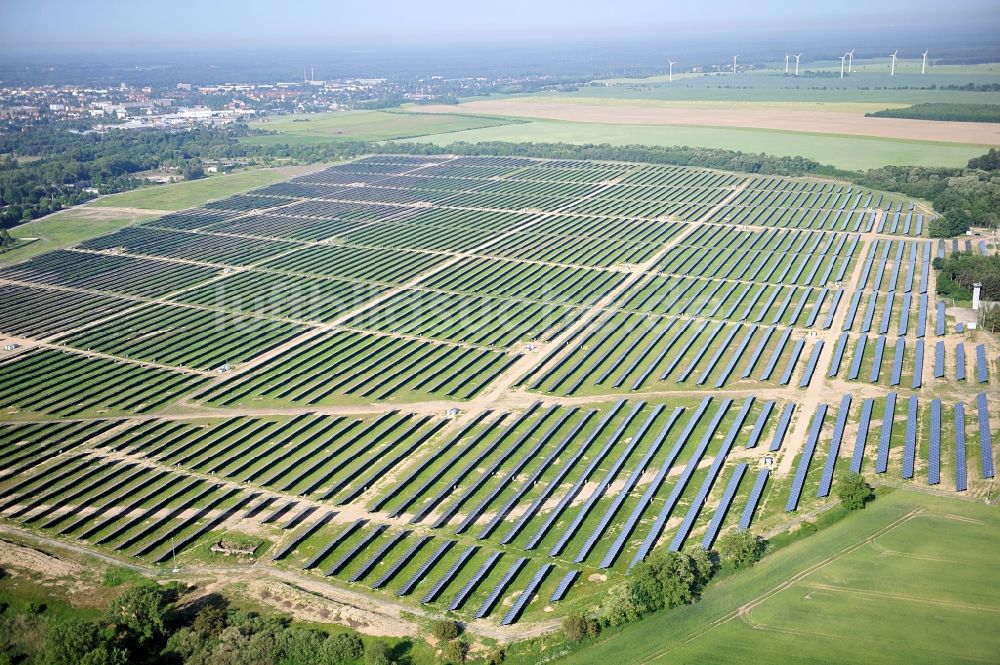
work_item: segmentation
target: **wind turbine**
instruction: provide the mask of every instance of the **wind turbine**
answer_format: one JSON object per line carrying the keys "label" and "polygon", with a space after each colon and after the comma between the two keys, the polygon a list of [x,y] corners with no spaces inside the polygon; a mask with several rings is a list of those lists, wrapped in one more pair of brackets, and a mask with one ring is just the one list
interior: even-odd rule
{"label": "wind turbine", "polygon": [[840,56],[841,64],[840,74],[840,78],[843,79],[844,77],[844,68],[847,57],[846,53],[845,55]]}
{"label": "wind turbine", "polygon": [[676,65],[676,62],[668,59],[669,72],[668,75],[668,82],[672,83],[672,68],[675,63]]}
{"label": "wind turbine", "polygon": [[738,55],[734,55],[733,58],[733,71],[734,75],[736,74],[737,70],[737,61]]}
{"label": "wind turbine", "polygon": [[800,58],[802,54],[800,53],[801,54],[794,55],[795,59],[795,76],[799,76],[799,64]]}
{"label": "wind turbine", "polygon": [[891,67],[890,76],[894,76],[894,73],[898,50],[891,54],[890,56],[892,60],[891,63]]}
{"label": "wind turbine", "polygon": [[784,72],[786,76],[789,72],[789,54],[785,53],[785,68]]}
{"label": "wind turbine", "polygon": [[926,70],[927,59],[928,51],[925,51],[922,55],[923,59],[922,63],[922,67],[921,74],[925,74]]}
{"label": "wind turbine", "polygon": [[853,72],[853,56],[855,49],[851,49],[847,54],[848,58],[848,66],[847,70],[849,74]]}

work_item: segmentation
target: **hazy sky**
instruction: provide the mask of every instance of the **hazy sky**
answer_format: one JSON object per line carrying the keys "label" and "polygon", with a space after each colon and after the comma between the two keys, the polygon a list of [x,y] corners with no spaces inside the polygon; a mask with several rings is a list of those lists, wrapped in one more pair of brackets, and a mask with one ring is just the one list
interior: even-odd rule
{"label": "hazy sky", "polygon": [[709,31],[747,32],[816,27],[832,28],[871,25],[932,27],[939,24],[1000,25],[999,0],[861,0],[784,0],[780,1],[716,0],[709,2],[666,0],[651,1],[623,0],[502,0],[495,2],[440,0],[261,1],[175,0],[148,3],[141,0],[102,0],[98,2],[78,2],[71,0],[0,0],[0,48],[9,51],[32,52],[137,48],[241,47],[252,46],[321,46],[325,44],[370,44],[394,40],[410,42],[532,38],[615,37],[631,34],[647,36]]}

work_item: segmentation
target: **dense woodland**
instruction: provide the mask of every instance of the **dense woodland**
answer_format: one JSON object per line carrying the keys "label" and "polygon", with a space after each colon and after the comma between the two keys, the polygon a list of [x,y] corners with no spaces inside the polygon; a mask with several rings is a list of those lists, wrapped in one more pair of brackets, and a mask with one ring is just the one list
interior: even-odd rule
{"label": "dense woodland", "polygon": [[867,117],[878,117],[912,119],[947,121],[974,122],[988,122],[995,123],[1000,122],[1000,105],[992,104],[934,103],[923,103],[901,108],[895,108],[866,113]]}

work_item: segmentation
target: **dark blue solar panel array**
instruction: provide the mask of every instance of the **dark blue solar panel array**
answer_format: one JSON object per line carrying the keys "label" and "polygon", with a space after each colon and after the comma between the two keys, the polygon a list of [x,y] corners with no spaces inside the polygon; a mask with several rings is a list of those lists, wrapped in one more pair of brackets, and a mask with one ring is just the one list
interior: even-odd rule
{"label": "dark blue solar panel array", "polygon": [[988,405],[986,393],[980,393],[977,397],[977,406],[979,425],[981,460],[981,472],[983,478],[994,478],[994,462],[992,450],[992,437],[989,422],[988,409]]}
{"label": "dark blue solar panel array", "polygon": [[945,375],[945,346],[943,341],[937,341],[935,344],[934,376],[934,378],[943,378]]}
{"label": "dark blue solar panel array", "polygon": [[372,589],[378,589],[384,587],[404,566],[408,564],[422,547],[433,539],[431,536],[421,536],[415,540],[407,550],[392,563],[372,585]]}
{"label": "dark blue solar panel array", "polygon": [[795,408],[795,403],[788,403],[783,410],[780,418],[773,438],[768,451],[773,452],[779,450],[786,434]]}
{"label": "dark blue solar panel array", "polygon": [[938,301],[937,305],[936,328],[936,335],[941,336],[945,335],[946,321],[946,303],[943,301]]}
{"label": "dark blue solar panel array", "polygon": [[728,511],[742,479],[748,467],[747,463],[740,463],[735,467],[714,514],[709,524],[705,535],[702,542],[702,548],[706,550],[710,549],[715,540]]}
{"label": "dark blue solar panel array", "polygon": [[844,332],[839,336],[835,345],[830,368],[826,377],[833,378],[839,373],[843,356],[849,337],[849,333]]}
{"label": "dark blue solar panel array", "polygon": [[766,381],[770,379],[792,332],[792,328],[786,328],[779,338],[777,345],[766,365],[760,377],[760,381]]}
{"label": "dark blue solar panel array", "polygon": [[747,449],[756,447],[763,432],[764,427],[773,409],[775,402],[770,400],[763,403],[761,412],[758,416],[751,431],[751,433],[746,444]]}
{"label": "dark blue solar panel array", "polygon": [[327,512],[295,537],[274,553],[273,560],[279,560],[285,557],[306,539],[312,535],[320,528],[328,524],[333,517],[338,513],[335,512]]}
{"label": "dark blue solar panel array", "polygon": [[789,497],[785,507],[785,512],[791,512],[796,510],[811,460],[812,460],[828,407],[826,404],[820,404],[814,416],[809,432],[808,437],[797,467]]}
{"label": "dark blue solar panel array", "polygon": [[918,418],[918,398],[915,396],[909,396],[908,403],[902,471],[902,477],[905,479],[911,479],[914,474],[914,469],[916,446],[917,418]]}
{"label": "dark blue solar panel array", "polygon": [[701,485],[672,541],[669,546],[670,551],[679,551],[690,532],[696,519],[721,471],[727,457],[752,406],[754,398],[749,396],[745,401],[734,422],[728,431],[719,450],[716,454]]}
{"label": "dark blue solar panel array", "polygon": [[966,380],[966,364],[964,344],[959,342],[956,346],[956,380]]}
{"label": "dark blue solar panel array", "polygon": [[817,494],[819,498],[828,496],[832,484],[836,461],[839,452],[848,415],[853,398],[849,393],[842,397],[834,429]]}
{"label": "dark blue solar panel array", "polygon": [[639,521],[645,509],[649,506],[665,480],[670,468],[682,449],[686,444],[711,402],[711,397],[706,397],[701,402],[685,426],[667,457],[661,465],[652,481],[629,516],[615,540],[599,564],[599,568],[606,569],[612,565],[621,552]]}
{"label": "dark blue solar panel array", "polygon": [[890,441],[893,426],[896,400],[897,396],[895,392],[890,392],[886,397],[884,413],[876,464],[876,473],[885,473],[887,469],[889,453]]}
{"label": "dark blue solar panel array", "polygon": [[[459,591],[448,606],[449,610],[454,611],[460,608],[467,598],[494,566],[503,555],[501,552],[492,552],[480,567]],[[526,559],[521,558],[522,564]]]}
{"label": "dark blue solar panel array", "polygon": [[[498,583],[486,598],[474,614],[475,618],[480,619],[485,617],[490,613],[504,591],[528,561],[526,557],[522,557],[517,559],[505,573]],[[544,564],[550,568],[551,564]]]}
{"label": "dark blue solar panel array", "polygon": [[534,595],[539,587],[553,567],[551,563],[544,563],[530,581],[501,620],[499,625],[509,625],[515,622],[520,615],[526,605]]}
{"label": "dark blue solar panel array", "polygon": [[874,399],[869,398],[864,400],[857,433],[850,469],[852,473],[860,473],[863,462],[867,439],[874,402]]}
{"label": "dark blue solar panel array", "polygon": [[755,511],[761,497],[769,475],[769,470],[765,468],[759,470],[739,523],[738,528],[744,530],[749,528]]}
{"label": "dark blue solar panel array", "polygon": [[[651,460],[658,452],[672,427],[683,411],[683,408],[676,408],[672,413],[669,419],[638,464],[634,468],[632,472],[582,546],[574,560],[576,562],[582,562],[589,554],[592,549],[603,536],[605,531],[647,468]],[[582,517],[578,517],[579,521],[583,522]],[[599,493],[595,492],[592,498]]]}
{"label": "dark blue solar panel array", "polygon": [[572,570],[565,575],[559,582],[550,598],[550,602],[556,602],[563,599],[572,585],[580,575],[582,571],[576,570]]}
{"label": "dark blue solar panel array", "polygon": [[[658,404],[647,417],[638,430],[630,439],[620,454],[607,471],[585,502],[581,505],[573,519],[553,546],[549,550],[549,556],[558,556],[566,545],[576,534],[583,522],[600,499],[607,488],[612,482],[661,412],[666,406]],[[624,430],[620,428],[616,437],[616,442]]]}
{"label": "dark blue solar panel array", "polygon": [[[470,557],[478,551],[478,546],[470,546],[460,554],[456,561],[452,564],[442,577],[432,586],[421,600],[422,604],[431,602],[437,598],[443,590],[455,577]],[[430,566],[425,563],[426,569],[422,566],[420,571],[397,594],[404,595],[410,592],[415,585],[425,576],[431,565],[442,558],[447,551],[454,545],[456,541],[446,541],[433,555]]]}
{"label": "dark blue solar panel array", "polygon": [[334,575],[344,568],[354,557],[355,555],[366,547],[388,529],[388,525],[377,525],[374,529],[363,537],[352,547],[337,559],[323,572],[324,576],[330,576]]}
{"label": "dark blue solar panel array", "polygon": [[889,381],[890,386],[898,386],[901,381],[901,373],[902,373],[906,342],[904,338],[898,338],[895,347],[894,358]]}
{"label": "dark blue solar panel array", "polygon": [[954,422],[955,420],[955,444],[956,478],[955,483],[956,487],[956,491],[963,491],[967,490],[967,470],[966,447],[965,410],[964,404],[959,403],[955,405]]}
{"label": "dark blue solar panel array", "polygon": [[980,344],[976,346],[977,372],[977,381],[980,383],[988,383],[988,369],[985,345]]}
{"label": "dark blue solar panel array", "polygon": [[770,338],[776,330],[774,326],[769,326],[764,332],[763,336],[759,342],[751,356],[749,361],[741,375],[741,378],[749,378]]}
{"label": "dark blue solar panel array", "polygon": [[[873,363],[869,378],[870,382],[874,383],[878,382],[883,358],[886,341],[886,336],[880,335],[876,341],[873,357]],[[901,348],[897,342],[897,356],[901,356]],[[901,338],[899,341],[903,341]]]}
{"label": "dark blue solar panel array", "polygon": [[394,546],[408,535],[409,531],[404,530],[397,533],[388,539],[378,547],[374,553],[349,577],[349,581],[355,582],[366,576],[382,559]]}
{"label": "dark blue solar panel array", "polygon": [[[849,369],[848,378],[851,380],[856,380],[859,375],[864,354],[868,339],[867,334],[863,334],[858,338],[852,361]],[[880,360],[881,357],[881,353],[877,355]]]}
{"label": "dark blue solar panel array", "polygon": [[336,536],[324,546],[302,566],[303,570],[307,570],[313,568],[331,552],[342,542],[357,530],[367,523],[367,519],[361,518],[352,523],[346,527]]}
{"label": "dark blue solar panel array", "polygon": [[928,479],[928,484],[935,485],[940,483],[940,456],[941,452],[940,448],[941,436],[941,399],[935,398],[931,403],[930,429],[929,436]]}
{"label": "dark blue solar panel array", "polygon": [[799,384],[799,388],[806,388],[810,383],[825,343],[821,340],[815,344],[811,353],[805,370]]}
{"label": "dark blue solar panel array", "polygon": [[912,382],[912,389],[919,389],[922,385],[922,379],[924,355],[924,339],[918,339],[916,343],[914,362],[914,372]]}
{"label": "dark blue solar panel array", "polygon": [[[429,558],[424,561],[416,572],[404,584],[396,593],[397,596],[405,596],[412,592],[414,588],[451,548],[455,542],[448,540],[443,543],[433,552]],[[436,598],[436,594],[428,599],[425,597],[424,602],[428,602]],[[474,551],[475,548],[469,548]],[[439,593],[441,589],[436,590]]]}
{"label": "dark blue solar panel array", "polygon": [[629,567],[630,569],[645,558],[662,533],[668,519],[682,493],[693,475],[697,471],[698,465],[732,401],[728,399],[723,401],[713,416],[705,433],[698,445],[691,455],[686,466],[676,482],[672,491],[632,560]]}

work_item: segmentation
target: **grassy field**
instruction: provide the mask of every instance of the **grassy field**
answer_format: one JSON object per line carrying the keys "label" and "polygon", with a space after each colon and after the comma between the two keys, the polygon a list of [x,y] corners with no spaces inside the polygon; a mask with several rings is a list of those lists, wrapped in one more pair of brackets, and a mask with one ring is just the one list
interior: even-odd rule
{"label": "grassy field", "polygon": [[281,168],[248,170],[229,174],[212,176],[200,180],[163,185],[153,186],[100,198],[89,205],[96,207],[138,208],[156,210],[180,210],[200,205],[210,200],[219,199],[241,192],[288,179],[312,167],[285,167]]}
{"label": "grassy field", "polygon": [[700,603],[655,617],[606,638],[565,660],[570,663],[604,663],[608,662],[733,663],[761,662],[763,654],[780,654],[784,663],[848,662],[895,663],[987,662],[995,658],[1000,640],[993,628],[1000,610],[1000,591],[991,583],[992,553],[1000,544],[1000,516],[992,507],[897,490],[859,513],[765,558],[752,572],[729,577],[707,592]]}
{"label": "grassy field", "polygon": [[10,229],[11,235],[19,239],[37,239],[0,254],[0,265],[8,265],[20,262],[48,251],[68,247],[88,239],[116,231],[124,227],[156,217],[159,211],[185,209],[237,193],[287,179],[312,167],[283,167],[272,169],[259,169],[209,177],[201,180],[148,187],[103,197],[85,205],[74,207]]}
{"label": "grassy field", "polygon": [[11,235],[18,239],[38,238],[0,254],[0,265],[7,265],[19,262],[52,250],[68,247],[87,239],[115,231],[125,226],[154,218],[152,214],[146,215],[129,212],[105,211],[85,206],[61,211],[39,220],[10,229]]}
{"label": "grassy field", "polygon": [[980,146],[860,137],[845,137],[832,135],[752,129],[650,125],[618,125],[540,120],[525,123],[428,136],[412,140],[443,145],[456,141],[508,141],[630,144],[699,146],[805,157],[846,169],[869,169],[891,164],[934,166],[964,166],[969,159],[987,151]]}
{"label": "grassy field", "polygon": [[246,142],[261,145],[287,144],[294,145],[307,145],[347,139],[374,141],[438,134],[509,124],[517,121],[482,116],[452,115],[445,114],[434,116],[407,113],[375,111],[353,111],[303,115],[277,116],[261,122],[250,123],[253,128],[280,132],[275,135],[247,137]]}

